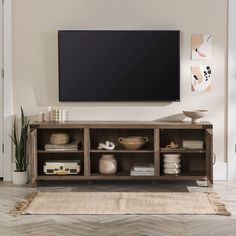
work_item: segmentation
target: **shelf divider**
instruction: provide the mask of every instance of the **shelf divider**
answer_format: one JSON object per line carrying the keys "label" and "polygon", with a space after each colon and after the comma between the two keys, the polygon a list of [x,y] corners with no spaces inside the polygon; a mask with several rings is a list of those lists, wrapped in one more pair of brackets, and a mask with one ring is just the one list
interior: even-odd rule
{"label": "shelf divider", "polygon": [[90,160],[90,151],[89,153],[90,147],[90,130],[89,128],[85,128],[84,131],[84,175],[85,177],[90,176],[91,167]]}
{"label": "shelf divider", "polygon": [[154,164],[155,176],[160,176],[160,167],[161,169],[160,164],[160,129],[154,129]]}

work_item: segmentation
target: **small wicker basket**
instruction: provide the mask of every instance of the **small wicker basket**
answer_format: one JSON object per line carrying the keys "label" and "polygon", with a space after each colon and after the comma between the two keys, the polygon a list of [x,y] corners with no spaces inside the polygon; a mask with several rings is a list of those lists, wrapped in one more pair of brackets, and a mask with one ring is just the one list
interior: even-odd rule
{"label": "small wicker basket", "polygon": [[53,133],[50,137],[50,143],[56,145],[61,145],[68,144],[70,139],[69,135],[66,133]]}

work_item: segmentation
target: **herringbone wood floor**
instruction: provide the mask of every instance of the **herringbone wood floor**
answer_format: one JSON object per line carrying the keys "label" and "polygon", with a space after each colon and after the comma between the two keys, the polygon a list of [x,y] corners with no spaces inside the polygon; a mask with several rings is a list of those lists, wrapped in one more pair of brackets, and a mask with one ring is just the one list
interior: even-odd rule
{"label": "herringbone wood floor", "polygon": [[[168,215],[164,216],[158,215],[139,215],[93,216],[89,215],[53,216],[39,216],[25,215],[14,217],[9,214],[10,209],[14,206],[17,201],[21,201],[28,192],[36,191],[27,186],[23,187],[18,187],[11,184],[4,183],[0,183],[0,236],[16,236],[21,235],[28,236],[62,236],[73,235],[86,236],[90,235],[103,236],[147,236],[151,235],[160,236],[236,236],[236,182],[215,182],[213,190],[219,193],[219,194],[226,204],[228,209],[233,215],[229,217],[223,216],[194,216]],[[99,191],[188,191],[201,191],[212,190],[205,187],[198,187],[192,183],[175,183],[164,183],[122,184],[113,183],[108,184],[100,183],[90,185],[84,184],[65,185],[51,187],[45,185],[38,188],[41,191],[90,191],[94,192]]]}

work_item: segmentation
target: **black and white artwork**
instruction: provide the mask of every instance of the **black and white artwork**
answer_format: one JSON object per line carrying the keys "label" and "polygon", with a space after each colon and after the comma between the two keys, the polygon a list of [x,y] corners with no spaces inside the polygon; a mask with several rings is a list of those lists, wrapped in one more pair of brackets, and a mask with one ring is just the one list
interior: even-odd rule
{"label": "black and white artwork", "polygon": [[209,91],[211,90],[212,78],[212,70],[210,66],[195,66],[191,67],[192,76],[191,89],[193,91]]}

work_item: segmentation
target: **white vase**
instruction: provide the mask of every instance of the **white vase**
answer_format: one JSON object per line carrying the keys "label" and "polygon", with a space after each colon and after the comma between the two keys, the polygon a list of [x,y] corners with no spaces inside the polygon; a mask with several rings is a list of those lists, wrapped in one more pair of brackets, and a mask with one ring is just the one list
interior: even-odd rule
{"label": "white vase", "polygon": [[18,185],[24,185],[26,184],[28,179],[27,178],[27,171],[21,172],[14,171],[13,174],[13,184]]}
{"label": "white vase", "polygon": [[117,169],[117,163],[116,159],[115,159],[113,154],[109,155],[111,154],[106,154],[102,155],[102,156],[99,161],[99,172],[103,174],[112,174],[116,173]]}

